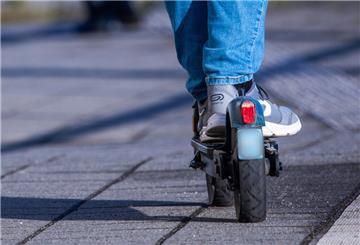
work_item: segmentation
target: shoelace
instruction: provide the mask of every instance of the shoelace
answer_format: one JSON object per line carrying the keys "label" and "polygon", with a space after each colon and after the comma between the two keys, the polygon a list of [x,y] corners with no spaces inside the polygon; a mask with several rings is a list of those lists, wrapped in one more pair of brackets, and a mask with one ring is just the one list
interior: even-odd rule
{"label": "shoelace", "polygon": [[206,107],[205,107],[199,112],[199,116],[201,116],[205,113],[206,109]]}
{"label": "shoelace", "polygon": [[266,89],[263,89],[260,85],[256,84],[257,89],[258,88],[260,96],[262,100],[269,100],[270,96],[268,94],[265,90]]}

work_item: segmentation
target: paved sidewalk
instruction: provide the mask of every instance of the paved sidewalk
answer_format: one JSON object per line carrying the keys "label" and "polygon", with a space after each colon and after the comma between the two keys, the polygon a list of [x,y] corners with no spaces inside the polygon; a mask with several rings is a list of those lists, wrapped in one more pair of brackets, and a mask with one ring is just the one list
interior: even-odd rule
{"label": "paved sidewalk", "polygon": [[346,208],[343,213],[326,234],[322,237],[318,243],[319,245],[334,244],[360,244],[360,196],[358,196],[351,205]]}
{"label": "paved sidewalk", "polygon": [[358,3],[317,5],[312,6],[290,4],[285,8],[271,8],[268,15],[267,52],[262,72],[257,78],[277,102],[293,107],[301,116],[304,128],[298,136],[279,139],[284,170],[280,178],[267,178],[268,200],[268,213],[266,222],[255,224],[241,224],[234,222],[235,212],[234,207],[224,208],[208,207],[204,173],[187,168],[193,153],[189,143],[191,136],[191,98],[184,90],[185,74],[177,63],[168,20],[163,8],[150,13],[144,26],[135,31],[83,36],[65,32],[48,36],[17,36],[16,42],[9,38],[2,43],[2,109],[1,238],[2,244],[26,243],[41,244],[278,244],[332,244],[358,242],[357,231],[360,226],[358,205],[360,185],[359,79],[360,35],[358,29]]}

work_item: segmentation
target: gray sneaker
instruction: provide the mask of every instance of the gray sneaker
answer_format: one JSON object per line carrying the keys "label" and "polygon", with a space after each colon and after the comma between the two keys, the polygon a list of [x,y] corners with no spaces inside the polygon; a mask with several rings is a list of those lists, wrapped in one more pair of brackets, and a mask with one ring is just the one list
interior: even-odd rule
{"label": "gray sneaker", "polygon": [[199,111],[200,113],[199,118],[199,122],[201,122],[202,126],[200,129],[200,140],[203,142],[207,142],[220,141],[224,140],[225,133],[226,111],[227,106],[232,100],[238,96],[238,92],[236,88],[232,85],[220,85],[218,86],[208,86],[208,97],[207,101],[203,104],[201,108],[199,106]]}
{"label": "gray sneaker", "polygon": [[[213,86],[208,86],[208,100],[203,105],[199,106],[200,118],[199,117],[200,138],[201,142],[212,142],[224,140],[225,135],[226,113],[226,108],[230,101],[239,96],[238,89],[232,85],[217,85]],[[265,119],[265,126],[262,128],[264,137],[272,137],[294,135],[300,131],[301,127],[301,123],[299,117],[287,107],[275,105],[262,95],[257,86],[253,82],[252,86],[246,94],[248,96],[258,100],[263,107]]]}

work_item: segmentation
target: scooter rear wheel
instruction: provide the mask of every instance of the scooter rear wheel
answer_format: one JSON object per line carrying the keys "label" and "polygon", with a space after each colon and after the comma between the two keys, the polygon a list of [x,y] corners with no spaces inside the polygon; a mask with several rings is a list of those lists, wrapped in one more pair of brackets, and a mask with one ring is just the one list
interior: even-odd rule
{"label": "scooter rear wheel", "polygon": [[237,129],[232,128],[228,125],[227,135],[231,136],[227,138],[227,144],[231,147],[234,184],[234,201],[236,213],[236,217],[239,222],[250,223],[260,222],[266,220],[266,184],[265,163],[265,159],[247,160],[238,160],[237,133]]}
{"label": "scooter rear wheel", "polygon": [[235,171],[238,175],[238,182],[234,192],[234,197],[237,220],[240,222],[260,222],[266,220],[266,189],[265,168],[264,159],[258,160],[240,160],[234,163],[235,167]]}

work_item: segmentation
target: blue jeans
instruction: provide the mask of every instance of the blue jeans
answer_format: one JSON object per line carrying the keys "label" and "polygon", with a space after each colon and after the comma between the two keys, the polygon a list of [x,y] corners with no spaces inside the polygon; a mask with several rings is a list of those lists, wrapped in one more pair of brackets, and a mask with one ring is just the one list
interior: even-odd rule
{"label": "blue jeans", "polygon": [[166,8],[170,17],[174,33],[177,56],[180,63],[187,71],[189,76],[186,86],[189,92],[199,101],[207,98],[207,85],[236,84],[243,83],[252,79],[255,72],[259,69],[263,59],[264,47],[264,27],[267,4],[267,0],[241,0],[239,1],[171,1],[166,2]]}

